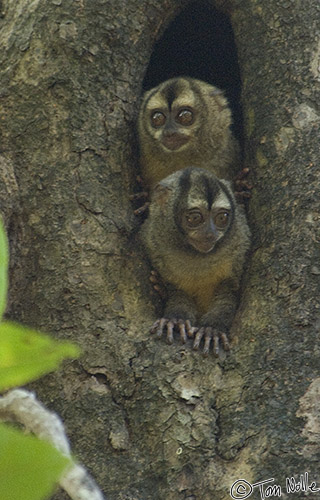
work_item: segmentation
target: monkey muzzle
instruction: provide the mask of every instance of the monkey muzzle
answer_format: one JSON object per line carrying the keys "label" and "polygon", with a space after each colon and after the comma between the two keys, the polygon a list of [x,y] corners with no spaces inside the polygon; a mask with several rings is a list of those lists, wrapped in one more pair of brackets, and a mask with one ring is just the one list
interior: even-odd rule
{"label": "monkey muzzle", "polygon": [[205,253],[206,254],[212,251],[216,243],[219,238],[219,234],[214,225],[209,221],[197,229],[189,232],[188,237],[189,244],[192,245],[194,249],[201,253]]}
{"label": "monkey muzzle", "polygon": [[198,239],[200,238],[194,238],[190,237],[188,238],[189,242],[190,245],[196,250],[201,253],[208,253],[213,250],[214,247],[217,240],[217,238],[212,235],[210,237],[204,238]]}
{"label": "monkey muzzle", "polygon": [[167,149],[171,151],[175,151],[179,149],[189,141],[189,137],[183,134],[176,132],[168,134],[163,134],[163,136],[161,142],[163,146]]}

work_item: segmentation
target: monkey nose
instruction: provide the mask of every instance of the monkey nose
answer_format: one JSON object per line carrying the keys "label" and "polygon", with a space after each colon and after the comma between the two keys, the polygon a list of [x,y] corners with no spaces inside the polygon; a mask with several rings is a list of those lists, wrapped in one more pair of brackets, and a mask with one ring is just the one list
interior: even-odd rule
{"label": "monkey nose", "polygon": [[163,131],[163,136],[166,137],[172,137],[179,134],[178,133],[176,130],[172,129],[168,129]]}
{"label": "monkey nose", "polygon": [[215,240],[218,239],[219,234],[217,229],[214,223],[210,217],[210,221],[208,226],[207,229],[206,233],[210,236]]}
{"label": "monkey nose", "polygon": [[215,246],[215,240],[209,239],[208,240],[204,239],[204,240],[197,242],[197,247],[196,245],[197,250],[201,252],[202,253],[208,253],[212,251]]}
{"label": "monkey nose", "polygon": [[209,246],[214,244],[216,240],[216,236],[214,234],[210,233],[210,234],[205,235],[204,240],[205,244]]}

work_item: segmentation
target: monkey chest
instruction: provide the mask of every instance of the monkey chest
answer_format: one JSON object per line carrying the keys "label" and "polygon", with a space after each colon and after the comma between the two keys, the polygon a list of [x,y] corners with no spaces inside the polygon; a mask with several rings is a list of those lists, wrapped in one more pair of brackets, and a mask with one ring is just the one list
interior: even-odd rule
{"label": "monkey chest", "polygon": [[168,280],[175,285],[179,289],[183,291],[189,296],[193,298],[196,304],[199,313],[203,314],[207,312],[214,299],[214,295],[218,295],[221,282],[232,276],[232,262],[228,259],[222,259],[219,263],[205,266],[204,269],[196,266],[192,268],[188,267],[187,262],[185,268],[180,268],[172,269],[171,279]]}

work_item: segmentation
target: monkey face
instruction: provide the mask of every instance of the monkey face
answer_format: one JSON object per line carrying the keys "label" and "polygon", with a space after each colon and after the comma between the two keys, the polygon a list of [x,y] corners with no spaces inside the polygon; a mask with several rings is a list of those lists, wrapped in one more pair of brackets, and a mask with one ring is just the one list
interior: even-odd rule
{"label": "monkey face", "polygon": [[140,134],[146,136],[150,139],[165,152],[176,152],[186,150],[194,145],[198,143],[202,125],[208,123],[208,116],[209,112],[207,100],[209,100],[212,106],[216,99],[225,99],[220,95],[221,91],[212,86],[206,84],[195,80],[183,78],[176,78],[165,82],[147,93],[141,108],[139,120]]}
{"label": "monkey face", "polygon": [[173,172],[192,165],[210,170],[221,178],[232,179],[232,174],[238,160],[238,146],[230,131],[231,119],[231,113],[228,103],[221,90],[205,82],[187,77],[178,77],[166,81],[145,93],[140,109],[138,121],[140,163],[142,174],[147,185],[153,188],[158,182]]}
{"label": "monkey face", "polygon": [[147,112],[148,120],[147,127],[150,134],[153,138],[160,146],[164,150],[168,152],[186,149],[190,140],[194,135],[197,124],[197,117],[196,112],[192,105],[193,102],[192,95],[185,94],[183,100],[180,95],[172,102],[168,101],[166,96],[162,94],[157,94],[150,99]]}
{"label": "monkey face", "polygon": [[176,151],[182,149],[190,140],[192,133],[191,127],[195,120],[195,112],[191,106],[175,105],[171,110],[165,107],[151,108],[149,117],[151,129],[154,137],[165,150],[172,151]]}
{"label": "monkey face", "polygon": [[201,138],[217,134],[217,140],[222,131],[228,130],[231,123],[231,114],[226,100],[221,90],[204,82],[195,79],[182,77],[168,80],[146,93],[140,111],[139,119],[140,137],[151,139],[167,152],[185,150],[193,143],[198,144]]}
{"label": "monkey face", "polygon": [[188,209],[182,214],[181,225],[183,230],[186,235],[188,243],[196,250],[202,253],[208,253],[212,251],[218,241],[222,238],[230,223],[230,206],[228,203],[228,208],[221,207],[213,205],[213,207],[209,210],[203,206],[195,207]]}
{"label": "monkey face", "polygon": [[154,190],[152,199],[155,205],[161,209],[163,220],[170,217],[177,230],[176,232],[180,242],[183,246],[204,254],[214,251],[219,243],[220,245],[232,228],[235,214],[235,207],[234,198],[228,182],[219,180],[216,176],[209,172],[199,168],[190,167],[174,173],[161,181]]}
{"label": "monkey face", "polygon": [[[180,201],[177,207],[178,216],[176,222],[188,245],[198,252],[206,254],[214,250],[218,242],[222,241],[231,228],[234,216],[234,204],[233,199],[226,185],[214,176],[201,169],[193,168],[188,168],[175,175],[180,177]],[[176,177],[173,173],[172,178]]]}

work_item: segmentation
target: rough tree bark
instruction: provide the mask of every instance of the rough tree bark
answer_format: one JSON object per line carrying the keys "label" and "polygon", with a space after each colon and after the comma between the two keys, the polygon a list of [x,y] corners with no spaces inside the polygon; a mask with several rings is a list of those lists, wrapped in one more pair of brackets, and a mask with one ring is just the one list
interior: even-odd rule
{"label": "rough tree bark", "polygon": [[[37,386],[38,396],[64,418],[75,455],[91,472],[109,499],[227,500],[232,483],[241,477],[252,483],[271,478],[285,490],[285,478],[308,472],[311,480],[318,480],[320,406],[319,346],[319,238],[320,8],[318,0],[240,0],[216,1],[211,3],[229,14],[233,24],[243,83],[243,102],[245,122],[245,160],[250,167],[255,187],[248,213],[254,241],[250,265],[245,278],[241,304],[234,326],[235,346],[225,360],[206,359],[179,344],[170,347],[149,337],[148,328],[156,314],[148,282],[149,268],[134,236],[139,225],[133,216],[129,200],[137,170],[134,134],[134,126],[143,76],[154,44],[169,22],[189,2],[185,0],[32,0],[3,0],[0,39],[1,178],[0,201],[11,241],[11,280],[9,317],[79,343],[83,350],[81,361],[66,364],[62,372],[44,378]],[[67,498],[60,491],[54,498]],[[252,498],[260,498],[256,488]]]}

